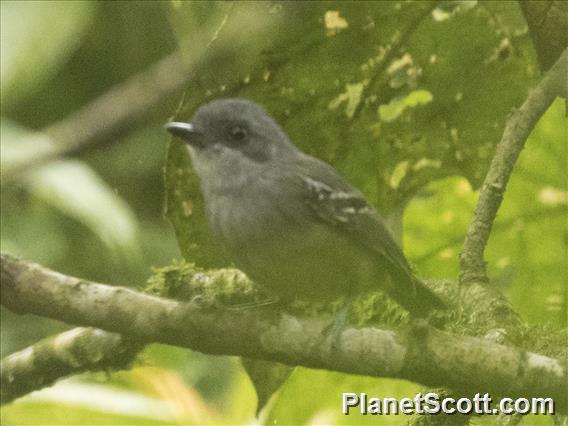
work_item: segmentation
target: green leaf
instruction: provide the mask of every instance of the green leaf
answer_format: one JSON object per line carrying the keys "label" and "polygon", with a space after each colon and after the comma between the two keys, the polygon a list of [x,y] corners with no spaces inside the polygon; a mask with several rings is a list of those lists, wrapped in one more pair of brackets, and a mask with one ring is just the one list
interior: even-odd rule
{"label": "green leaf", "polygon": [[21,126],[8,118],[2,117],[0,127],[0,137],[2,142],[0,145],[0,172],[3,177],[9,176],[21,166],[34,161],[35,158],[40,158],[45,155],[55,152],[55,147],[48,136],[38,132],[34,132]]}
{"label": "green leaf", "polygon": [[128,425],[154,425],[177,424],[176,413],[166,402],[134,392],[121,390],[108,386],[83,384],[66,381],[58,384],[53,387],[41,390],[14,403],[2,408],[1,419],[3,424],[36,425],[81,425],[85,424]]}
{"label": "green leaf", "polygon": [[251,381],[257,395],[257,401],[256,414],[258,415],[268,402],[272,396],[287,380],[294,370],[294,367],[274,362],[246,358],[242,358],[241,361],[244,368]]}
{"label": "green leaf", "polygon": [[[402,416],[392,415],[370,416],[361,414],[358,408],[351,410],[349,415],[342,415],[342,392],[365,393],[370,396],[399,398],[412,396],[420,391],[419,386],[405,381],[350,375],[330,371],[314,370],[298,367],[281,389],[279,397],[269,414],[264,424],[307,425],[314,424],[361,425],[406,425],[409,419]],[[298,395],[317,395],[317,398],[298,398]]]}
{"label": "green leaf", "polygon": [[27,178],[28,187],[32,193],[68,216],[84,224],[110,248],[130,252],[136,248],[137,220],[127,203],[120,197],[85,163],[75,160],[53,161],[30,173]]}
{"label": "green leaf", "polygon": [[[86,164],[77,160],[58,160],[29,170],[23,177],[25,185],[36,196],[59,211],[85,225],[110,247],[133,254],[136,245],[137,219],[127,203],[120,197]],[[2,175],[9,175],[11,171],[20,165],[32,161],[38,154],[51,152],[54,148],[48,137],[41,133],[31,131],[8,119],[3,119],[1,125],[1,165]]]}

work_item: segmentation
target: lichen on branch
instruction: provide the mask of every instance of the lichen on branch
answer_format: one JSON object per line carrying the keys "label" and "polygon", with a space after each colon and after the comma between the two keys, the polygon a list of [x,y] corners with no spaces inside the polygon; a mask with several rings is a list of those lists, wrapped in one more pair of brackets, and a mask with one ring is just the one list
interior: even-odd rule
{"label": "lichen on branch", "polygon": [[398,329],[346,328],[336,342],[330,342],[325,333],[327,322],[315,319],[302,319],[273,310],[237,311],[215,306],[203,306],[199,303],[181,302],[140,293],[129,289],[90,282],[51,271],[37,264],[1,255],[2,287],[2,305],[19,313],[32,313],[79,325],[92,326],[119,333],[142,342],[160,342],[184,347],[210,354],[236,355],[296,365],[364,375],[407,379],[430,386],[445,386],[458,391],[474,391],[482,389],[493,394],[510,396],[547,395],[558,401],[558,410],[566,410],[566,365],[559,360],[478,338],[454,335],[436,330],[425,324],[414,324]]}

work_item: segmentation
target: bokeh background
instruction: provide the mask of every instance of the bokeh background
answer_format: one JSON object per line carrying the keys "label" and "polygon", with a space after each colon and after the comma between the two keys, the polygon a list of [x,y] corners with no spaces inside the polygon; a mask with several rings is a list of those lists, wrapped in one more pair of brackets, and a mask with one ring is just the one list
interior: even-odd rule
{"label": "bokeh background", "polygon": [[[265,105],[302,149],[333,164],[379,208],[402,237],[406,254],[423,278],[457,278],[458,256],[483,177],[510,110],[521,103],[542,74],[544,53],[536,43],[518,2],[454,2],[296,3],[278,2],[194,3],[171,0],[115,2],[1,1],[2,178],[1,199],[2,252],[27,258],[61,272],[100,282],[142,288],[154,268],[183,257],[206,267],[223,263],[208,251],[208,237],[200,217],[195,181],[181,144],[171,140],[161,127],[170,117],[187,118],[198,105],[217,96],[245,96]],[[2,424],[254,424],[256,395],[237,358],[215,357],[163,345],[149,345],[130,371],[80,375],[2,408]],[[486,253],[493,285],[500,288],[528,323],[565,328],[568,260],[567,124],[565,104],[558,99],[541,119],[529,139],[508,188]],[[170,80],[181,79],[180,89],[158,99],[136,119],[91,146],[76,149],[69,155],[42,163],[31,162],[58,125],[74,122],[74,114],[170,55],[178,56],[181,64]],[[270,424],[405,424],[405,418],[371,418],[339,415],[341,392],[366,392],[372,395],[395,397],[411,396],[423,388],[405,381],[367,378],[298,368],[263,415]],[[36,317],[15,315],[2,308],[1,355],[6,355],[72,326]],[[159,95],[162,87],[149,81],[143,90]],[[14,164],[32,164],[15,172]],[[536,418],[530,422],[548,424],[548,419]]]}

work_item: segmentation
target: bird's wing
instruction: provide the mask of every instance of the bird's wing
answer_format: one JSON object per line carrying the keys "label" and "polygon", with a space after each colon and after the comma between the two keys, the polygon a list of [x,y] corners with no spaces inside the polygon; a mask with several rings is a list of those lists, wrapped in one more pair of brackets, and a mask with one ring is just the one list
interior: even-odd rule
{"label": "bird's wing", "polygon": [[388,262],[389,268],[397,275],[406,275],[409,279],[413,279],[413,274],[403,254],[383,220],[373,208],[369,206],[362,193],[350,185],[329,165],[308,156],[300,176],[303,186],[303,197],[304,201],[318,218],[347,235],[351,240],[356,242]]}
{"label": "bird's wing", "polygon": [[[300,215],[304,221],[306,209],[311,214],[312,220],[317,220],[341,233],[351,242],[361,247],[377,258],[377,264],[385,267],[393,279],[386,289],[401,305],[418,317],[426,315],[433,308],[443,308],[445,304],[414,275],[405,257],[382,218],[366,201],[362,193],[349,184],[328,164],[307,155],[302,155],[286,168],[293,175],[276,173],[277,177],[287,180],[278,187],[291,193],[280,196],[281,203],[296,203],[293,209],[303,213]],[[287,205],[281,210],[289,210],[291,206]]]}

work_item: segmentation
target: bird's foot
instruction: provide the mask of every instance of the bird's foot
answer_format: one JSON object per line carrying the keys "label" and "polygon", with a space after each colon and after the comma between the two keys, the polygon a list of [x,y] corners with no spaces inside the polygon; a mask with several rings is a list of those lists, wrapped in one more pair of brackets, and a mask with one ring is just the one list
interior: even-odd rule
{"label": "bird's foot", "polygon": [[237,304],[235,304],[228,306],[228,309],[234,311],[246,311],[255,310],[270,306],[270,307],[281,308],[282,304],[281,300],[277,299],[265,299],[263,300],[254,301]]}
{"label": "bird's foot", "polygon": [[427,319],[421,318],[411,318],[409,324],[409,334],[414,338],[416,342],[426,342],[431,329],[432,329]]}
{"label": "bird's foot", "polygon": [[342,308],[326,327],[323,330],[323,336],[326,343],[332,350],[337,349],[340,345],[343,332],[349,323],[350,316],[351,310],[351,306],[349,303],[346,307]]}

